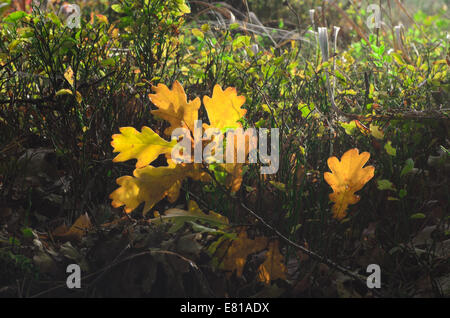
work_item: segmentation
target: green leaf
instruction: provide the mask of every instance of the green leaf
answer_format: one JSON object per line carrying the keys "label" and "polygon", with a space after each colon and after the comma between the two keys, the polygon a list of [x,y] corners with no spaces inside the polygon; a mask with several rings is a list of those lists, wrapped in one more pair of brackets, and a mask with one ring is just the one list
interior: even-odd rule
{"label": "green leaf", "polygon": [[400,175],[402,178],[402,176],[407,174],[413,170],[414,166],[414,161],[410,158],[406,160],[405,165],[402,170]]}
{"label": "green leaf", "polygon": [[305,118],[309,116],[310,114],[314,109],[315,108],[313,104],[311,103],[308,107],[308,105],[304,103],[300,103],[298,107],[298,108],[301,112],[302,113],[302,117]]}
{"label": "green leaf", "polygon": [[22,228],[21,230],[24,237],[28,238],[32,238],[34,236],[32,230],[29,228]]}
{"label": "green leaf", "polygon": [[352,135],[356,128],[357,128],[356,123],[354,120],[349,123],[345,123],[345,122],[340,123],[340,124],[345,130],[346,134],[351,135]]}
{"label": "green leaf", "polygon": [[392,147],[391,141],[389,141],[385,144],[384,148],[388,154],[392,156],[396,156],[396,149]]}
{"label": "green leaf", "polygon": [[191,12],[190,7],[186,4],[184,0],[176,0],[177,4],[178,2],[179,10],[180,10],[182,14],[189,14]]}
{"label": "green leaf", "polygon": [[13,23],[22,18],[29,15],[25,12],[23,11],[15,11],[8,15],[4,20],[4,22],[13,22]]}
{"label": "green leaf", "polygon": [[20,246],[21,243],[20,242],[17,238],[13,237],[9,237],[9,241],[10,245],[13,245]]}
{"label": "green leaf", "polygon": [[382,179],[377,181],[377,188],[380,190],[389,190],[396,191],[396,190],[392,182],[386,179]]}
{"label": "green leaf", "polygon": [[204,38],[204,34],[201,30],[197,28],[193,28],[191,31],[193,35],[197,37],[198,40],[203,40]]}
{"label": "green leaf", "polygon": [[240,27],[239,23],[232,23],[234,24],[230,24],[229,27],[230,30],[234,30]]}
{"label": "green leaf", "polygon": [[275,187],[277,189],[284,192],[286,191],[286,185],[283,183],[271,180],[271,181],[268,182]]}
{"label": "green leaf", "polygon": [[58,26],[61,26],[62,25],[60,20],[58,16],[55,13],[51,12],[48,15],[48,16],[53,23]]}
{"label": "green leaf", "polygon": [[426,218],[425,214],[421,213],[416,213],[412,215],[409,217],[412,219],[422,219]]}
{"label": "green leaf", "polygon": [[114,58],[108,58],[106,59],[101,61],[100,64],[103,66],[114,66],[116,62]]}
{"label": "green leaf", "polygon": [[347,90],[346,89],[343,93],[343,94],[348,95],[357,95],[357,92],[355,90],[351,89]]}
{"label": "green leaf", "polygon": [[118,13],[124,13],[124,12],[123,8],[121,4],[113,4],[111,7],[112,10]]}
{"label": "green leaf", "polygon": [[406,63],[403,60],[403,59],[400,54],[399,54],[395,52],[391,53],[392,56],[396,62],[400,65],[404,65]]}

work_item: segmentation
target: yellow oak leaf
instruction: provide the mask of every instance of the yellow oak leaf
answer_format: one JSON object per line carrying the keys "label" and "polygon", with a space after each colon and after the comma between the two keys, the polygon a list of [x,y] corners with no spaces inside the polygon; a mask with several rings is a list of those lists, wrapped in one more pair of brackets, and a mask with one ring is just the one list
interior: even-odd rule
{"label": "yellow oak leaf", "polygon": [[221,129],[228,128],[234,128],[241,127],[241,124],[237,121],[240,119],[246,114],[246,110],[240,108],[245,102],[245,96],[238,96],[235,88],[229,87],[223,91],[219,84],[214,86],[212,97],[204,96],[203,100],[208,116],[210,123],[210,127]]}
{"label": "yellow oak leaf", "polygon": [[129,213],[136,208],[143,202],[146,202],[143,211],[144,215],[158,202],[167,196],[169,202],[173,202],[178,198],[182,182],[186,177],[186,166],[172,164],[168,166],[158,167],[149,166],[139,169],[135,169],[133,173],[134,177],[130,176],[122,176],[116,180],[117,184],[121,186],[109,195],[112,200],[112,206],[117,207],[125,205],[125,212]]}
{"label": "yellow oak leaf", "polygon": [[113,162],[121,162],[133,159],[137,159],[136,168],[141,168],[146,166],[155,160],[161,154],[170,154],[177,141],[173,140],[169,142],[163,139],[151,129],[146,126],[142,127],[142,132],[138,132],[134,127],[121,127],[120,130],[121,134],[113,134],[111,144],[114,148],[113,152],[120,152],[113,160]]}
{"label": "yellow oak leaf", "polygon": [[122,176],[115,181],[121,186],[108,196],[113,200],[111,204],[115,207],[119,207],[125,205],[125,212],[129,213],[135,209],[143,202],[145,202],[143,213],[144,215],[158,202],[166,197],[169,202],[173,203],[178,199],[182,182],[189,177],[195,180],[209,181],[210,177],[206,172],[201,169],[201,165],[197,164],[176,164],[173,160],[168,160],[169,166],[155,167],[150,165],[139,169],[135,169],[132,176]]}
{"label": "yellow oak leaf", "polygon": [[171,126],[164,131],[165,135],[170,135],[174,129],[185,126],[192,131],[194,130],[194,121],[198,119],[198,110],[202,104],[198,97],[192,101],[187,102],[187,97],[183,88],[179,82],[175,81],[172,86],[171,91],[165,84],[160,84],[151,88],[156,94],[149,94],[150,100],[160,109],[152,111],[153,114],[169,122]]}
{"label": "yellow oak leaf", "polygon": [[228,248],[221,264],[221,268],[230,272],[230,274],[236,271],[236,275],[240,277],[242,276],[244,267],[246,263],[247,257],[251,254],[261,251],[265,249],[267,245],[267,237],[256,237],[254,240],[247,237],[247,232],[244,230],[239,233],[238,237],[233,240],[231,244]]}
{"label": "yellow oak leaf", "polygon": [[[122,127],[119,134],[115,134],[111,143],[115,152],[120,152],[112,161],[119,162],[137,158],[136,169],[131,176],[124,176],[115,181],[121,186],[110,194],[113,207],[119,207],[125,205],[125,211],[129,213],[145,201],[144,214],[150,210],[157,202],[166,197],[171,203],[178,199],[182,181],[188,177],[196,180],[211,181],[210,175],[204,171],[202,164],[196,163],[176,165],[171,159],[171,152],[177,144],[177,140],[166,141],[148,127],[143,127],[140,132],[131,127]],[[199,98],[189,102],[183,88],[178,81],[175,81],[171,89],[162,84],[152,88],[155,93],[148,96],[158,109],[151,113],[168,121],[171,125],[163,133],[170,135],[174,129],[186,127],[194,133],[194,124],[198,117],[198,113],[201,103]],[[213,91],[212,97],[204,96],[205,105],[212,127],[220,129],[229,128],[242,128],[238,120],[245,115],[246,110],[241,108],[246,98],[238,95],[235,88],[227,88],[224,92],[220,86],[216,85]],[[240,188],[242,181],[243,163],[236,164],[224,164],[224,168],[228,173],[226,184],[234,193]],[[163,153],[170,163],[168,167],[157,167],[148,166]],[[238,151],[238,142],[234,142],[230,148],[234,150],[234,154],[245,152],[245,158],[248,153],[250,139],[246,139],[244,151]]]}
{"label": "yellow oak leaf", "polygon": [[369,159],[370,155],[367,151],[360,154],[358,149],[354,148],[345,152],[340,161],[335,157],[330,157],[327,162],[332,173],[328,172],[324,172],[324,180],[330,185],[334,192],[329,195],[330,200],[334,203],[332,210],[333,212],[333,217],[339,220],[343,219],[346,215],[347,208],[349,204],[355,204],[361,198],[353,193],[360,190],[374,175],[375,168],[372,166],[363,167]]}
{"label": "yellow oak leaf", "polygon": [[279,248],[279,242],[277,241],[269,242],[268,251],[266,254],[266,258],[263,264],[260,265],[259,270],[258,279],[264,283],[269,284],[271,280],[282,279],[286,279],[286,267],[284,263],[284,256],[280,253]]}

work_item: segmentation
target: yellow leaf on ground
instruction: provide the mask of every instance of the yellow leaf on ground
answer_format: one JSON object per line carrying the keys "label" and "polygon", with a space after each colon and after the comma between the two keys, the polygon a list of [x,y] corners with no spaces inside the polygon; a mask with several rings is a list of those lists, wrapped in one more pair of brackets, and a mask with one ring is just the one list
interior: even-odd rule
{"label": "yellow leaf on ground", "polygon": [[241,124],[237,121],[246,115],[246,110],[240,108],[245,102],[245,96],[238,96],[235,88],[229,87],[223,91],[219,84],[214,86],[212,97],[204,96],[203,98],[203,102],[207,111],[208,116],[210,123],[210,127],[221,129],[228,128],[234,128],[241,127]]}
{"label": "yellow leaf on ground", "polygon": [[324,172],[324,180],[330,185],[334,192],[329,195],[331,201],[334,202],[333,209],[333,217],[339,220],[343,219],[346,215],[347,208],[349,204],[354,204],[358,202],[360,198],[356,195],[354,193],[362,188],[374,175],[375,168],[372,166],[363,167],[369,159],[370,155],[367,151],[360,154],[358,149],[354,148],[354,149],[349,150],[342,156],[341,161],[335,157],[330,157],[327,162],[332,173],[328,172]]}
{"label": "yellow leaf on ground", "polygon": [[80,216],[69,229],[66,225],[60,226],[53,231],[52,235],[57,238],[67,240],[80,240],[92,226],[89,216],[85,213]]}
{"label": "yellow leaf on ground", "polygon": [[271,280],[282,279],[286,279],[286,267],[284,263],[284,256],[280,253],[279,248],[279,241],[274,241],[269,243],[268,251],[264,263],[260,265],[258,279],[264,283],[269,284]]}
{"label": "yellow leaf on ground", "polygon": [[267,237],[257,237],[253,240],[247,237],[247,232],[244,230],[239,233],[237,238],[233,240],[231,245],[229,246],[225,256],[221,265],[222,269],[232,272],[236,271],[236,275],[240,277],[242,276],[244,267],[246,263],[247,257],[251,254],[261,251],[265,249],[267,245]]}
{"label": "yellow leaf on ground", "polygon": [[113,160],[113,162],[120,162],[132,159],[137,159],[136,167],[139,168],[145,167],[156,159],[162,154],[170,154],[173,148],[176,144],[176,139],[169,142],[163,139],[151,129],[144,126],[142,132],[138,132],[134,127],[121,127],[120,130],[121,134],[114,134],[111,144],[114,148],[113,152],[120,152]]}
{"label": "yellow leaf on ground", "polygon": [[171,91],[165,84],[159,84],[155,87],[154,85],[152,88],[155,94],[149,94],[150,100],[160,109],[152,111],[152,114],[156,115],[169,122],[171,126],[164,131],[165,135],[171,135],[172,131],[177,128],[182,127],[186,125],[189,130],[194,131],[194,121],[198,119],[198,110],[201,104],[200,98],[197,98],[192,101],[187,102],[187,97],[183,88],[179,82],[175,80]]}

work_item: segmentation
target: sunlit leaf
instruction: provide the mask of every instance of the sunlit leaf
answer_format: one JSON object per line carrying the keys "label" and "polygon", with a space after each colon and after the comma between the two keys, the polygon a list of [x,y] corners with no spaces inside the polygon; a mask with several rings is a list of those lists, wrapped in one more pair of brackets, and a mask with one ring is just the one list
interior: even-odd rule
{"label": "sunlit leaf", "polygon": [[69,229],[66,225],[59,226],[52,232],[52,236],[58,238],[66,240],[80,240],[92,226],[90,219],[87,213],[80,216]]}
{"label": "sunlit leaf", "polygon": [[212,97],[204,96],[203,101],[207,112],[211,127],[221,129],[242,127],[238,121],[240,119],[246,114],[246,110],[240,107],[245,103],[245,96],[238,96],[235,88],[229,87],[224,90],[218,85],[214,86]]}
{"label": "sunlit leaf", "polygon": [[210,176],[200,168],[202,167],[197,164],[176,164],[171,160],[169,160],[169,166],[155,167],[150,165],[139,169],[135,169],[132,176],[122,176],[115,181],[121,186],[110,195],[113,207],[119,207],[125,205],[125,212],[129,213],[138,207],[141,203],[145,202],[143,213],[145,214],[158,202],[165,198],[170,202],[174,202],[178,199],[182,182],[188,177],[195,180],[208,181]]}
{"label": "sunlit leaf", "polygon": [[266,258],[263,264],[260,265],[259,270],[258,279],[264,283],[269,284],[272,280],[281,279],[286,279],[286,267],[284,264],[284,256],[280,253],[278,245],[279,245],[278,241],[274,241],[269,243],[268,251],[266,254]]}
{"label": "sunlit leaf", "polygon": [[64,73],[64,77],[71,86],[73,87],[74,83],[74,73],[71,67],[69,66]]}
{"label": "sunlit leaf", "polygon": [[355,192],[361,189],[374,175],[375,168],[372,166],[363,167],[369,159],[370,155],[367,151],[360,154],[358,149],[354,148],[345,152],[340,161],[335,157],[330,157],[327,162],[329,167],[332,172],[324,172],[324,180],[330,185],[334,192],[329,195],[330,199],[334,204],[332,209],[334,218],[341,220],[346,216],[348,205],[357,203],[360,199],[359,196],[355,195]]}
{"label": "sunlit leaf", "polygon": [[348,123],[342,122],[340,124],[345,130],[346,134],[351,135],[352,135],[355,129],[357,128],[356,123],[354,120]]}
{"label": "sunlit leaf", "polygon": [[145,202],[143,213],[145,214],[158,202],[164,198],[167,197],[170,202],[174,202],[178,198],[182,182],[186,177],[186,166],[172,164],[166,167],[158,167],[148,166],[144,168],[134,170],[134,177],[130,176],[123,176],[117,179],[117,184],[121,186],[110,195],[113,207],[119,207],[125,205],[125,212],[128,213],[137,208],[141,203]]}
{"label": "sunlit leaf", "polygon": [[141,132],[138,132],[134,127],[121,127],[120,130],[121,134],[114,134],[111,144],[114,148],[113,152],[121,152],[112,160],[115,162],[121,162],[133,159],[137,159],[136,167],[140,168],[144,167],[154,161],[160,154],[170,154],[177,141],[173,140],[169,142],[163,139],[151,129],[145,126],[143,126]]}
{"label": "sunlit leaf", "polygon": [[158,86],[151,87],[156,94],[149,94],[150,100],[160,109],[152,111],[153,114],[169,122],[172,125],[164,131],[165,135],[170,135],[174,129],[181,127],[185,124],[189,130],[194,131],[194,121],[198,119],[198,110],[201,104],[200,98],[197,98],[192,101],[187,102],[187,97],[183,88],[179,82],[174,81],[171,91],[165,84],[158,84]]}

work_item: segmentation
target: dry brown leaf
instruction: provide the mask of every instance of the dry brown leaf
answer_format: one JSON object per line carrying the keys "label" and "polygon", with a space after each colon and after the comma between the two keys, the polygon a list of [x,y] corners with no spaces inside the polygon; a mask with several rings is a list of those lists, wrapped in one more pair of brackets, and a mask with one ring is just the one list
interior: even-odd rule
{"label": "dry brown leaf", "polygon": [[247,257],[251,254],[261,251],[266,248],[267,244],[267,237],[257,237],[253,240],[254,239],[249,239],[245,230],[240,232],[237,238],[233,241],[231,245],[228,249],[225,257],[222,263],[222,269],[232,272],[236,271],[236,275],[240,277],[242,276],[244,267],[246,263]]}
{"label": "dry brown leaf", "polygon": [[280,253],[279,248],[279,241],[274,241],[269,244],[268,251],[264,263],[260,265],[258,279],[264,283],[269,284],[272,280],[281,279],[286,279],[286,267],[284,263],[284,256]]}
{"label": "dry brown leaf", "polygon": [[80,240],[92,226],[90,219],[87,213],[80,216],[69,229],[65,224],[60,226],[53,231],[52,235],[56,238],[64,240]]}

